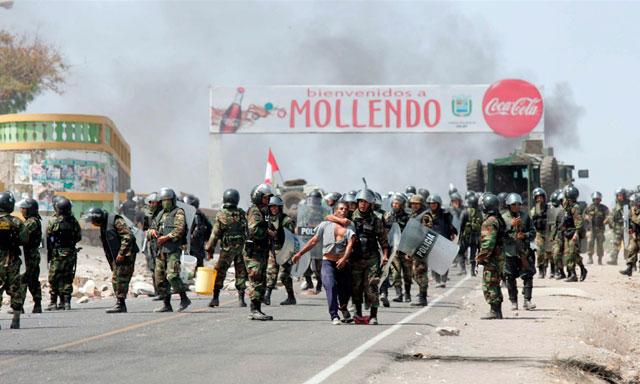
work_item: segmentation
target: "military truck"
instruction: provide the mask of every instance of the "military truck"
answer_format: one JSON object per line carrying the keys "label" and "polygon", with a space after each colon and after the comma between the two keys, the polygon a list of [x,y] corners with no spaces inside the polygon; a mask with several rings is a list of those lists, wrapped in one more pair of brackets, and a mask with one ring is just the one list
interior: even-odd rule
{"label": "military truck", "polygon": [[[574,182],[574,177],[573,173],[575,166],[558,162],[551,147],[545,148],[542,140],[525,140],[522,144],[522,148],[516,150],[507,157],[499,158],[485,164],[480,160],[471,160],[467,163],[466,176],[467,190],[477,191],[481,192],[486,191],[494,193],[505,192],[515,192],[521,195],[525,204],[531,206],[532,192],[536,187],[541,187],[549,194],[556,190]],[[578,170],[578,178],[588,178],[589,170]]]}
{"label": "military truck", "polygon": [[297,213],[297,208],[300,201],[305,200],[309,193],[314,190],[320,190],[324,196],[324,192],[317,186],[307,184],[306,180],[302,179],[292,179],[290,180],[285,180],[282,185],[276,185],[276,191],[281,197],[284,203],[284,213],[292,217],[296,217]]}

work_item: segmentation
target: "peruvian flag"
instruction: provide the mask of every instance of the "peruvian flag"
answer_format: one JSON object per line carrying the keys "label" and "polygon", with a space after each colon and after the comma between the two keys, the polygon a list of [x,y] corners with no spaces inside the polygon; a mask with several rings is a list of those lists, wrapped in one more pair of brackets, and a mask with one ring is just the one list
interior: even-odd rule
{"label": "peruvian flag", "polygon": [[267,160],[264,183],[267,184],[271,184],[275,181],[273,176],[275,172],[279,171],[279,168],[275,158],[271,150],[271,148],[269,148],[268,158]]}

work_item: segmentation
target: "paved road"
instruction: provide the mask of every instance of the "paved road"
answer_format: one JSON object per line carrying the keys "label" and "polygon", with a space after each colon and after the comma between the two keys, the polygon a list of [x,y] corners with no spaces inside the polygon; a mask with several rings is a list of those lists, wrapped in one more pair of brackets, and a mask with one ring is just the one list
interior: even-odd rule
{"label": "paved road", "polygon": [[[193,304],[185,313],[155,314],[152,309],[159,305],[147,298],[130,299],[128,314],[107,315],[104,311],[113,301],[105,300],[74,306],[71,311],[48,312],[41,315],[25,314],[21,330],[9,330],[10,316],[4,310],[0,315],[0,383],[130,383],[135,378],[144,383],[156,382],[203,383],[300,383],[304,382],[351,383],[364,382],[371,374],[379,372],[392,363],[394,354],[401,353],[417,341],[421,334],[432,331],[446,317],[458,309],[463,295],[478,287],[479,279],[454,277],[446,289],[430,289],[430,307],[415,309],[404,303],[380,310],[378,326],[333,325],[329,322],[324,292],[317,296],[298,294],[298,306],[268,306],[263,310],[276,318],[271,322],[256,322],[247,320],[248,308],[237,308],[235,294],[221,294],[221,307],[213,309],[207,307],[209,298],[192,296]],[[277,303],[284,299],[285,291],[280,289],[273,293],[272,302]]]}

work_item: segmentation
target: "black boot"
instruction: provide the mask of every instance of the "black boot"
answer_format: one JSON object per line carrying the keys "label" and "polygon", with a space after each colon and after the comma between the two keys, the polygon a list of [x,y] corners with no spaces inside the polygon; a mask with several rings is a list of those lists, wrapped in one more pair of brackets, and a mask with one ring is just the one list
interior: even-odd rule
{"label": "black boot", "polygon": [[425,291],[421,291],[418,295],[418,301],[414,303],[411,303],[410,306],[418,307],[421,306],[426,306],[428,305],[427,300],[427,292]]}
{"label": "black boot", "polygon": [[626,275],[630,277],[632,276],[633,272],[633,266],[632,264],[628,264],[626,269],[618,272],[622,273],[620,274]]}
{"label": "black boot", "polygon": [[587,270],[585,266],[581,263],[582,264],[579,264],[580,271],[581,273],[580,277],[580,281],[584,281],[586,279],[588,271]]}
{"label": "black boot", "polygon": [[179,312],[181,312],[187,309],[191,303],[191,301],[188,297],[186,293],[187,292],[181,292],[180,294],[181,302],[180,300],[180,305],[178,311]]}
{"label": "black boot", "polygon": [[271,300],[271,294],[272,290],[271,288],[267,288],[264,296],[263,297],[262,303],[267,304],[265,305],[270,305],[271,303],[270,298]]}
{"label": "black boot", "polygon": [[125,299],[119,299],[121,298],[117,299],[116,304],[112,308],[107,310],[106,313],[126,313],[127,311],[126,305],[125,303]]}
{"label": "black boot", "polygon": [[213,308],[214,307],[218,307],[219,305],[219,290],[214,290],[213,297],[208,306]]}
{"label": "black boot", "polygon": [[471,268],[471,276],[474,277],[477,275],[476,270],[476,262],[477,261],[473,260],[470,262]]}
{"label": "black boot", "polygon": [[404,302],[411,302],[411,293],[410,295],[411,288],[411,284],[405,284],[405,291],[404,298]]}
{"label": "black boot", "polygon": [[313,289],[314,286],[313,281],[310,275],[305,275],[306,287],[302,290],[309,290]]}
{"label": "black boot", "polygon": [[480,318],[484,320],[502,319],[501,304],[491,304],[490,309],[490,311],[485,315]]}
{"label": "black boot", "polygon": [[67,310],[71,310],[71,299],[72,299],[71,295],[64,295],[64,309]]}
{"label": "black boot", "polygon": [[59,300],[57,308],[59,310],[65,310],[65,304],[66,298],[65,300],[65,295],[59,295],[58,300]]}
{"label": "black boot", "polygon": [[21,310],[14,310],[12,321],[10,327],[12,329],[20,329],[20,322]]}
{"label": "black boot", "polygon": [[48,311],[58,310],[57,309],[57,301],[58,299],[56,294],[52,293],[50,295],[50,302],[46,309]]}
{"label": "black boot", "polygon": [[395,297],[391,300],[394,302],[403,302],[403,298],[402,287],[395,287],[396,297]]}
{"label": "black boot", "polygon": [[568,275],[566,279],[563,281],[568,282],[577,282],[578,280],[575,270],[575,268],[568,270]]}
{"label": "black boot", "polygon": [[250,314],[249,319],[263,321],[272,320],[272,317],[268,316],[261,312],[260,307],[261,302],[257,300],[251,300],[250,310],[251,310]]}
{"label": "black boot", "polygon": [[238,303],[239,307],[246,307],[247,305],[245,301],[245,290],[238,290]]}
{"label": "black boot", "polygon": [[287,299],[283,300],[285,301],[280,302],[280,305],[295,305],[296,303],[295,295],[293,289],[294,288],[285,287],[287,292]]}
{"label": "black boot", "polygon": [[163,312],[173,312],[173,311],[170,300],[171,299],[170,295],[168,295],[163,298],[163,307],[154,310],[154,312],[162,313]]}
{"label": "black boot", "polygon": [[388,298],[388,290],[386,289],[384,289],[380,296],[380,302],[382,303],[383,307],[390,307],[390,304]]}
{"label": "black boot", "polygon": [[541,279],[545,278],[546,274],[546,266],[539,266],[538,269],[539,276]]}
{"label": "black boot", "polygon": [[41,301],[40,299],[36,299],[35,301],[34,299],[34,306],[32,312],[33,313],[42,313]]}
{"label": "black boot", "polygon": [[362,317],[362,303],[357,303],[359,304],[354,304],[355,308],[355,316]]}
{"label": "black boot", "polygon": [[550,274],[549,272],[548,278],[551,279],[555,278],[556,274],[555,264],[554,263],[550,263]]}
{"label": "black boot", "polygon": [[557,268],[556,271],[556,280],[561,280],[566,278],[567,276],[565,275],[564,268]]}

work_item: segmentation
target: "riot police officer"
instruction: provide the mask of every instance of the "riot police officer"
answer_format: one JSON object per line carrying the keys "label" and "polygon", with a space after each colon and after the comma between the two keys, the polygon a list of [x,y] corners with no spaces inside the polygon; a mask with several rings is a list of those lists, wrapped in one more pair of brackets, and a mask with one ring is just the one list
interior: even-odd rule
{"label": "riot police officer", "polygon": [[[10,328],[15,329],[20,329],[20,317],[24,300],[20,283],[20,276],[19,274],[21,262],[20,257],[20,245],[26,244],[24,226],[20,220],[11,215],[15,206],[15,200],[11,192],[2,192],[0,195],[0,292],[5,291],[11,296],[11,307],[13,311],[13,318]],[[0,305],[2,300],[0,293]]]}
{"label": "riot police officer", "polygon": [[129,284],[134,271],[136,254],[139,250],[131,229],[120,215],[110,214],[100,208],[92,207],[87,212],[85,218],[86,221],[99,228],[100,232],[100,236],[105,255],[112,271],[112,285],[117,301],[113,308],[106,311],[108,313],[123,313],[127,312],[126,299],[129,288]]}
{"label": "riot police officer", "polygon": [[38,203],[37,201],[31,198],[27,198],[18,202],[16,206],[21,209],[21,215],[25,218],[24,227],[24,234],[25,242],[23,246],[25,263],[25,272],[22,276],[22,297],[26,300],[26,290],[28,289],[32,296],[34,303],[33,313],[42,313],[41,301],[42,297],[41,287],[39,279],[40,271],[40,253],[39,248],[42,241],[42,226]]}

